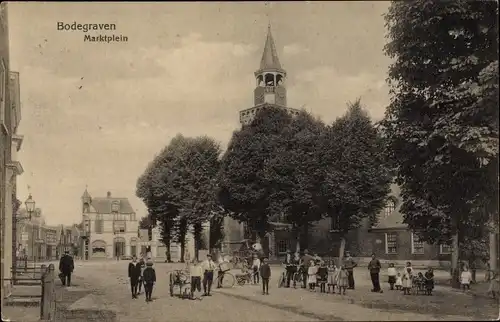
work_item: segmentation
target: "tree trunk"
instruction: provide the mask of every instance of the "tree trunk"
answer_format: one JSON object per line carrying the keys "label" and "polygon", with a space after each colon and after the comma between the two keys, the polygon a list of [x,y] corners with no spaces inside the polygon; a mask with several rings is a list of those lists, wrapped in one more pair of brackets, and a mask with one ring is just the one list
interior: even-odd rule
{"label": "tree trunk", "polygon": [[495,214],[491,214],[490,217],[492,230],[489,235],[489,258],[490,270],[495,272],[498,268],[498,246],[497,241],[498,243],[497,234],[498,228],[497,221],[495,217]]}
{"label": "tree trunk", "polygon": [[342,234],[340,237],[340,241],[339,254],[338,261],[339,265],[342,265],[342,262],[345,250],[346,242],[345,236]]}
{"label": "tree trunk", "polygon": [[187,220],[183,218],[183,219],[180,220],[178,230],[178,239],[181,247],[181,251],[180,262],[184,263],[185,261],[184,257],[185,257],[186,238],[188,226]]}
{"label": "tree trunk", "polygon": [[193,233],[195,250],[194,251],[194,258],[199,261],[199,250],[203,248],[202,242],[203,234],[203,228],[201,223],[197,223],[193,225]]}
{"label": "tree trunk", "polygon": [[166,262],[170,263],[172,261],[171,258],[171,254],[170,249],[171,243],[170,239],[171,238],[167,239],[165,243],[164,242],[166,249],[165,253],[166,257]]}
{"label": "tree trunk", "polygon": [[300,253],[300,248],[301,250],[300,243],[300,230],[297,226],[293,227],[293,236],[296,244],[295,248],[295,252]]}
{"label": "tree trunk", "polygon": [[308,249],[308,244],[309,226],[307,222],[302,228],[302,233],[300,239],[300,245],[302,250],[304,250]]}
{"label": "tree trunk", "polygon": [[453,288],[460,288],[460,283],[459,279],[460,275],[459,260],[459,238],[458,231],[456,231],[452,237],[452,246],[451,267],[451,284]]}

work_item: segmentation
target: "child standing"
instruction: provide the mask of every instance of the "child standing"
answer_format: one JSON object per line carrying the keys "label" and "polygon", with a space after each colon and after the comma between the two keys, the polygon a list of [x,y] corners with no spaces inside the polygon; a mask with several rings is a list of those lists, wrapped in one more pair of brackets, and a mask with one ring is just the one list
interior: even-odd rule
{"label": "child standing", "polygon": [[389,264],[388,273],[388,282],[390,286],[390,290],[394,290],[394,286],[396,282],[396,280],[397,272],[393,262]]}
{"label": "child standing", "polygon": [[316,276],[318,271],[318,267],[315,264],[314,260],[310,260],[310,265],[308,269],[308,283],[310,290],[313,290],[314,292],[316,285],[317,281],[317,277]]}
{"label": "child standing", "polygon": [[262,264],[259,266],[260,274],[262,281],[263,291],[262,295],[269,295],[269,280],[271,276],[271,270],[266,257],[264,257],[262,261]]}
{"label": "child standing", "polygon": [[424,276],[425,280],[426,294],[428,295],[432,295],[432,291],[434,287],[434,278],[433,269],[429,267],[427,272],[426,272]]}
{"label": "child standing", "polygon": [[318,269],[318,281],[320,288],[320,292],[322,293],[326,293],[326,285],[328,281],[328,269],[325,262],[323,260],[320,264],[320,266]]}
{"label": "child standing", "polygon": [[196,258],[194,258],[189,268],[191,279],[191,299],[195,299],[194,294],[195,291],[201,292],[201,278],[203,274],[203,270],[199,262]]}
{"label": "child standing", "polygon": [[472,275],[467,266],[465,266],[463,271],[461,274],[461,284],[463,291],[468,290],[470,290],[470,283],[472,279]]}
{"label": "child standing", "polygon": [[140,261],[139,259],[140,269],[140,274],[138,288],[138,294],[141,294],[141,292],[143,281],[143,273],[146,267],[146,264],[143,257],[141,257]]}
{"label": "child standing", "polygon": [[339,294],[343,294],[344,295],[346,294],[346,290],[348,286],[348,274],[344,266],[341,266],[339,272],[338,270],[337,285],[339,290]]}
{"label": "child standing", "polygon": [[330,291],[330,289],[332,289],[332,293],[335,293],[335,287],[337,284],[337,277],[338,271],[336,266],[333,260],[332,259],[329,263],[328,268],[328,294]]}
{"label": "child standing", "polygon": [[402,280],[402,288],[405,296],[406,295],[410,295],[410,291],[412,287],[413,271],[411,267],[406,267],[403,273]]}
{"label": "child standing", "polygon": [[152,301],[151,297],[152,295],[153,287],[156,281],[156,275],[155,270],[153,267],[153,263],[152,261],[148,261],[146,265],[146,267],[143,273],[143,277],[145,292],[146,302],[148,302]]}
{"label": "child standing", "polygon": [[257,254],[254,254],[253,257],[252,267],[253,273],[253,284],[258,284],[259,282],[259,274],[261,263],[260,259],[258,258]]}
{"label": "child standing", "polygon": [[401,290],[402,286],[402,277],[400,272],[397,272],[396,280],[395,285],[396,290]]}

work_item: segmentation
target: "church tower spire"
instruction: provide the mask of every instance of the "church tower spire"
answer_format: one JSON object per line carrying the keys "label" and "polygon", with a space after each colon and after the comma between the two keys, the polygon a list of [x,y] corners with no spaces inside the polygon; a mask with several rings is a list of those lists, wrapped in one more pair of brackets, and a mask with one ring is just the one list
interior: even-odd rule
{"label": "church tower spire", "polygon": [[286,107],[286,90],[285,85],[286,71],[283,69],[279,60],[274,39],[271,30],[271,24],[268,25],[267,35],[260,64],[260,68],[254,73],[257,81],[257,86],[254,91],[254,104],[256,105],[268,103],[269,104],[274,104],[282,107]]}
{"label": "church tower spire", "polygon": [[280,62],[274,39],[271,30],[270,22],[267,29],[267,35],[264,46],[261,60],[259,68],[254,74],[256,78],[256,87],[254,90],[254,107],[240,111],[240,123],[243,125],[248,124],[252,121],[259,110],[267,106],[272,106],[288,110],[291,114],[296,114],[297,110],[287,108],[287,93],[285,85],[285,81],[287,75]]}

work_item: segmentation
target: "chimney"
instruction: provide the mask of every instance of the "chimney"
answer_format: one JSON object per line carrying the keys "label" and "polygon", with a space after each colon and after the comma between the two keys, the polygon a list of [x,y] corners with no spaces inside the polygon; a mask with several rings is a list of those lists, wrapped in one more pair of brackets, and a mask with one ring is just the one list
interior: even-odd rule
{"label": "chimney", "polygon": [[109,190],[107,193],[107,198],[111,198],[111,193]]}

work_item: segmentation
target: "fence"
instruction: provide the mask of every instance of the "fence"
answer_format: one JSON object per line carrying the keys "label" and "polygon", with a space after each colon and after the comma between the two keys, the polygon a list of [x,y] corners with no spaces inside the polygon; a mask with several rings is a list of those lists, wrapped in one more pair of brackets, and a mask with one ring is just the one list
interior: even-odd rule
{"label": "fence", "polygon": [[55,290],[55,268],[52,263],[48,266],[42,264],[40,268],[36,267],[28,267],[20,271],[24,273],[22,276],[17,276],[18,270],[13,268],[13,277],[9,279],[14,286],[22,287],[23,286],[29,286],[29,290],[28,294],[21,294],[15,295],[15,291],[11,296],[14,298],[17,297],[26,298],[39,299],[40,303],[40,320],[45,321],[50,321],[54,319],[56,307],[55,306],[56,295]]}

